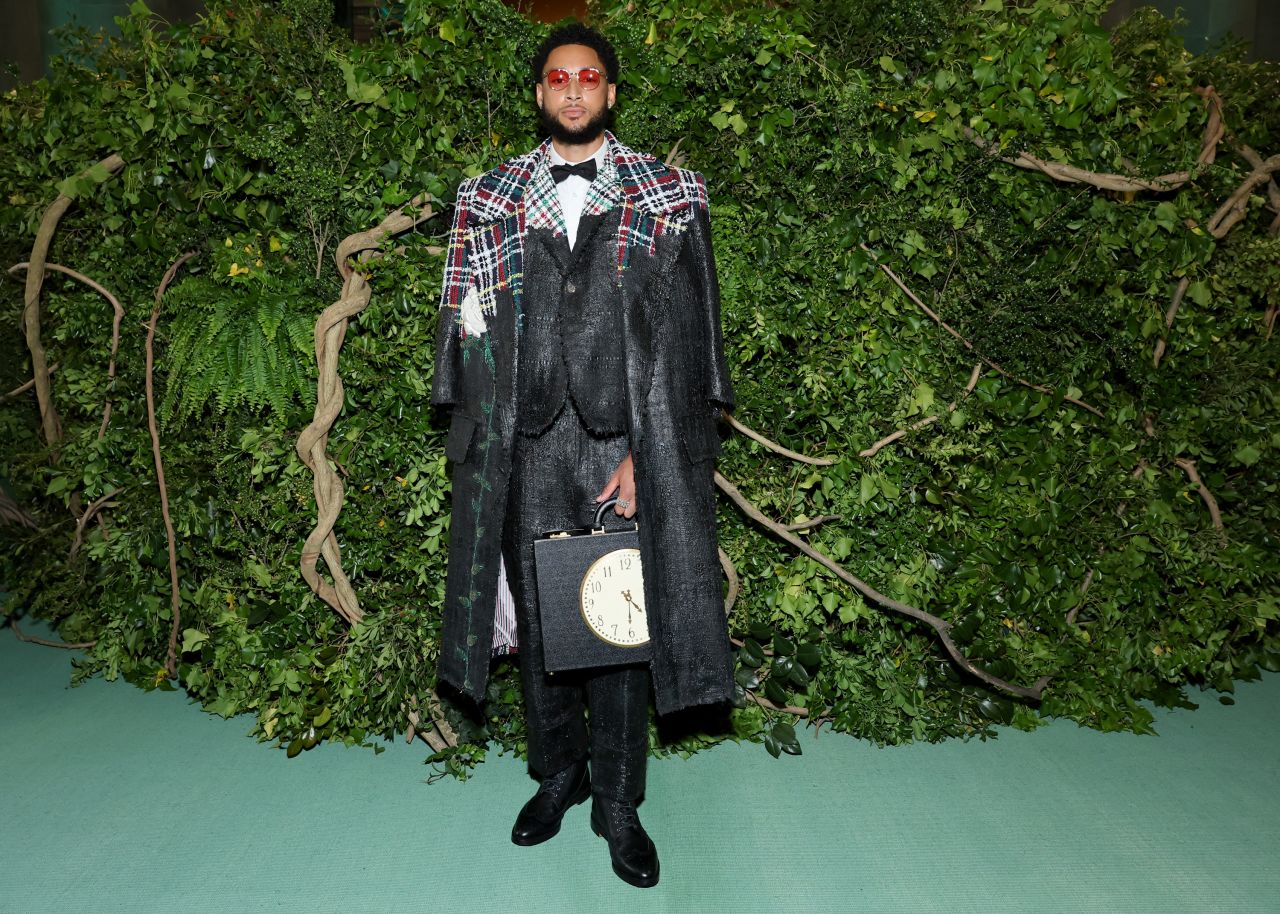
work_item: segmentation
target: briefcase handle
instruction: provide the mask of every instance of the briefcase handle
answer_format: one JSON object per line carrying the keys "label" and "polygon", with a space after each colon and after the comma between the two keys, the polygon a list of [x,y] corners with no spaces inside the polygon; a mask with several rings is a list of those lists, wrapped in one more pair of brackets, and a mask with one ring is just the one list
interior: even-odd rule
{"label": "briefcase handle", "polygon": [[618,497],[611,497],[599,505],[596,511],[592,527],[593,530],[603,530],[603,523],[606,513],[616,505],[618,501]]}

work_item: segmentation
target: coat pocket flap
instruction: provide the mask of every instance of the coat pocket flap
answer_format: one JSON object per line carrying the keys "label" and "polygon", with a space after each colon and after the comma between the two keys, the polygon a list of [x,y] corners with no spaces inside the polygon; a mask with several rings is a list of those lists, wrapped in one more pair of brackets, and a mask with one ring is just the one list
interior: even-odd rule
{"label": "coat pocket flap", "polygon": [[476,420],[464,414],[456,413],[452,418],[450,427],[446,441],[445,454],[448,459],[456,463],[462,463],[466,459],[477,424]]}

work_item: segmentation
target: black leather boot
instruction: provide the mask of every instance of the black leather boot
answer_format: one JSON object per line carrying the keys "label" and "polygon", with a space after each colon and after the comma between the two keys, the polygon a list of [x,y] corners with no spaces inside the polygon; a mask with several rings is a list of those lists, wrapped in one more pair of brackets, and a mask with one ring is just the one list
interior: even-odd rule
{"label": "black leather boot", "polygon": [[594,832],[607,840],[614,872],[627,883],[640,888],[652,887],[659,882],[659,863],[656,848],[639,821],[635,803],[630,801],[615,801],[594,795],[590,822]]}
{"label": "black leather boot", "polygon": [[583,759],[543,779],[535,795],[523,806],[512,829],[512,842],[521,846],[533,846],[554,837],[560,829],[563,816],[570,807],[584,801],[590,793],[590,784],[587,760]]}

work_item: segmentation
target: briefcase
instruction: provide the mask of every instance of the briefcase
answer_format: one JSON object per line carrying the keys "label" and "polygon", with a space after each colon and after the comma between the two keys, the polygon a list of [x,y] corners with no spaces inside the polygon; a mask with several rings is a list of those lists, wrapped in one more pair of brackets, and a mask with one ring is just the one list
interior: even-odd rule
{"label": "briefcase", "polygon": [[647,662],[651,655],[639,547],[638,524],[631,522],[619,529],[604,529],[605,514],[616,504],[616,498],[600,504],[591,529],[550,532],[533,542],[539,606],[546,671],[553,672]]}

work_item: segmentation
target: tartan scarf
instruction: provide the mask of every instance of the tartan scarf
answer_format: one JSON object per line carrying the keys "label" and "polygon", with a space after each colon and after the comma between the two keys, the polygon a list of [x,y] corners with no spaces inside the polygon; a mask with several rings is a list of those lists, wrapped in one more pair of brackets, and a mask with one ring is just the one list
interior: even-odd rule
{"label": "tartan scarf", "polygon": [[[447,253],[440,308],[453,310],[452,318],[462,334],[466,335],[460,309],[470,290],[485,318],[495,315],[498,290],[509,289],[520,317],[524,242],[529,227],[548,227],[560,234],[565,231],[563,215],[549,168],[550,138],[532,151],[508,161],[481,176],[463,182],[458,191],[454,225]],[[705,211],[708,205],[705,180],[697,173],[667,165],[618,142],[611,132],[604,132],[609,149],[600,173],[588,192],[583,215],[598,215],[620,205],[623,209],[619,227],[616,280],[621,287],[630,258],[638,251],[653,255],[658,238],[669,232],[681,233],[699,208]]]}

